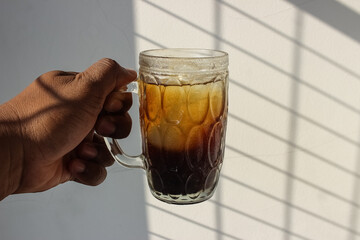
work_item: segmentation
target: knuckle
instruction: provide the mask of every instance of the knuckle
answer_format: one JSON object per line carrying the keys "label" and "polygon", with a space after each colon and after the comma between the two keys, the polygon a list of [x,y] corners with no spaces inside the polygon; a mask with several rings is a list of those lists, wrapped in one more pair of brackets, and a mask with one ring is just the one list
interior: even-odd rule
{"label": "knuckle", "polygon": [[115,160],[111,157],[113,156],[107,155],[106,155],[104,162],[104,166],[108,167],[109,166],[113,165],[114,161]]}
{"label": "knuckle", "polygon": [[101,58],[103,59],[99,60],[99,63],[103,64],[103,65],[108,67],[110,68],[117,67],[118,64],[117,63],[115,60],[108,58]]}
{"label": "knuckle", "polygon": [[98,166],[97,168],[96,166],[96,170],[91,179],[90,184],[92,186],[96,186],[102,183],[105,179],[107,175],[107,172],[104,167],[102,167]]}
{"label": "knuckle", "polygon": [[49,72],[48,72],[41,75],[37,78],[37,81],[38,83],[47,84],[50,86],[52,86],[58,84],[67,84],[71,82],[75,79],[76,73],[72,72],[67,72],[58,70],[54,70]]}
{"label": "knuckle", "polygon": [[52,70],[54,71],[50,71],[41,75],[40,77],[45,78],[55,78],[56,76],[60,76],[64,74],[66,72],[58,70]]}

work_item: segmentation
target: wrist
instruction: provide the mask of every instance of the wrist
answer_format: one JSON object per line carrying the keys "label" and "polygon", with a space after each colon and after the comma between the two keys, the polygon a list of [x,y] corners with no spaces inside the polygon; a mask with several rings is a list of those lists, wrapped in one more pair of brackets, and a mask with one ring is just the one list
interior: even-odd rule
{"label": "wrist", "polygon": [[6,103],[0,106],[0,200],[15,192],[20,185],[22,172],[23,153],[21,127],[21,122],[15,109],[10,103]]}

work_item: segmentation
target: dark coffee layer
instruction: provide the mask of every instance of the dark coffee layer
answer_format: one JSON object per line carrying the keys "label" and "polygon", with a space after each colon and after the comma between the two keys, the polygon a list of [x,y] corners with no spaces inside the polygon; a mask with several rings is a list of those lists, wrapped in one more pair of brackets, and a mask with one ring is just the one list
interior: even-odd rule
{"label": "dark coffee layer", "polygon": [[[206,188],[206,182],[213,182],[213,179],[209,179],[212,171],[219,168],[219,165],[222,163],[223,153],[219,143],[217,148],[210,151],[206,151],[206,146],[204,149],[200,148],[184,151],[174,151],[162,150],[149,144],[148,145],[149,163],[150,173],[149,175],[152,186],[154,190],[162,194],[179,195],[194,194],[203,190]],[[216,160],[213,162],[210,156],[211,152],[216,152]]]}

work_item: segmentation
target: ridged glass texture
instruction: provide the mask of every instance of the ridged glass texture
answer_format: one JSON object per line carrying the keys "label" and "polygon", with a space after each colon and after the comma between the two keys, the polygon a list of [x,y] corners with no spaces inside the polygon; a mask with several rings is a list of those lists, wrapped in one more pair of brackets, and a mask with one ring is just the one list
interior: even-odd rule
{"label": "ridged glass texture", "polygon": [[174,49],[169,52],[162,50],[148,51],[140,54],[139,91],[140,103],[140,115],[143,144],[143,152],[146,163],[147,177],[152,194],[157,198],[168,203],[183,204],[197,203],[212,197],[218,181],[223,160],[224,152],[228,104],[228,73],[227,69],[228,57],[226,53],[218,51],[190,49]]}

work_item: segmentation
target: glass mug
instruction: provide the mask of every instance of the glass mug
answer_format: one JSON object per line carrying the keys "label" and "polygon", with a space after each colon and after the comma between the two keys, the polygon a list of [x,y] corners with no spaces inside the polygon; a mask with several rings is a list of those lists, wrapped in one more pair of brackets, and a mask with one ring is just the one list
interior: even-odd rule
{"label": "glass mug", "polygon": [[165,202],[175,204],[189,204],[201,202],[210,198],[213,194],[218,181],[223,160],[224,152],[228,105],[228,54],[221,51],[201,49],[159,49],[143,51],[139,56],[139,77],[137,81],[140,106],[140,121],[142,141],[142,154],[136,157],[125,154],[116,139],[110,138],[105,138],[105,142],[114,158],[121,164],[127,167],[143,168],[146,172],[149,187],[154,197]]}

